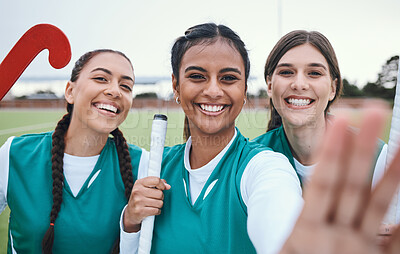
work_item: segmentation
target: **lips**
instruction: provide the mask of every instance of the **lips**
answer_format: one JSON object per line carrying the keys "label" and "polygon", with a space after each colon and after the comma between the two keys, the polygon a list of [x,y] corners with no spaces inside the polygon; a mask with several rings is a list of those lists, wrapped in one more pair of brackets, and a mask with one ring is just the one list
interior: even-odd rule
{"label": "lips", "polygon": [[314,102],[316,100],[310,99],[312,98],[302,97],[303,98],[297,97],[288,97],[284,99],[286,103],[292,106],[299,107],[304,107],[308,106]]}
{"label": "lips", "polygon": [[226,108],[230,106],[229,104],[215,104],[197,103],[193,103],[198,106],[203,113],[210,115],[218,115],[223,112]]}
{"label": "lips", "polygon": [[94,106],[98,109],[102,110],[116,114],[120,113],[120,109],[115,105],[110,104],[106,103],[95,103]]}
{"label": "lips", "polygon": [[222,110],[225,106],[226,105],[215,105],[203,104],[199,104],[199,106],[200,106],[202,110],[210,112],[218,112]]}

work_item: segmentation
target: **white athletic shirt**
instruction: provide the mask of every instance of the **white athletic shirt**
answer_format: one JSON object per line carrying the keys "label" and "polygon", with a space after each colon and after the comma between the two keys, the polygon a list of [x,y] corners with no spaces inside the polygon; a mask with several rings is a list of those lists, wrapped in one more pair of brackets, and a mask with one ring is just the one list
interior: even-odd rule
{"label": "white athletic shirt", "polygon": [[[302,208],[303,203],[302,192],[298,178],[289,161],[284,155],[271,151],[262,151],[253,157],[247,165],[242,176],[240,189],[242,198],[247,207],[248,216],[247,221],[247,227],[249,236],[258,253],[278,253],[291,231]],[[231,145],[237,134],[235,129],[235,134],[227,146],[213,159],[203,167],[193,170],[191,169],[189,161],[189,153],[191,146],[191,138],[188,139],[185,148],[185,167],[189,174],[190,190],[192,201],[194,203],[208,178]],[[121,216],[121,253],[137,253],[140,231],[136,233],[129,233],[123,232],[122,213]],[[131,250],[127,252],[123,252],[123,250]]]}

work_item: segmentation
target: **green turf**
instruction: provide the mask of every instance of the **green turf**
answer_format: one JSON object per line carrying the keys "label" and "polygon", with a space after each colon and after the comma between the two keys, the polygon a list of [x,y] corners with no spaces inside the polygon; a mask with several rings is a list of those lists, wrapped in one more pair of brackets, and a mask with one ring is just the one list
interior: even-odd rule
{"label": "green turf", "polygon": [[[166,145],[168,146],[184,142],[182,137],[184,116],[181,110],[158,111],[156,110],[141,110],[139,111],[133,110],[128,116],[125,122],[121,125],[121,129],[129,143],[132,143],[144,148],[149,149],[152,118],[155,113],[162,113],[168,115],[168,127],[166,141]],[[53,130],[57,122],[65,112],[64,110],[0,110],[0,146],[4,143],[8,137],[21,135],[25,133],[36,133]],[[266,128],[268,112],[265,110],[254,109],[256,110],[242,112],[239,116],[236,123],[243,135],[251,139],[265,132]],[[0,254],[6,252],[8,220],[9,214],[8,207],[0,216]],[[390,124],[390,117],[388,117],[385,132],[381,138],[387,142],[389,134]],[[355,111],[353,116],[356,125],[359,118],[359,113]]]}

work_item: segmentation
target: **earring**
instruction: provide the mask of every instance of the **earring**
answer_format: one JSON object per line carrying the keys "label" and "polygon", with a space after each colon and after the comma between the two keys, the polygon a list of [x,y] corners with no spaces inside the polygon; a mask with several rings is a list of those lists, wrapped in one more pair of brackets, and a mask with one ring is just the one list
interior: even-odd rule
{"label": "earring", "polygon": [[179,99],[179,97],[178,95],[175,99],[176,103],[179,104],[181,103]]}
{"label": "earring", "polygon": [[245,97],[244,100],[243,106],[246,105],[247,101]]}

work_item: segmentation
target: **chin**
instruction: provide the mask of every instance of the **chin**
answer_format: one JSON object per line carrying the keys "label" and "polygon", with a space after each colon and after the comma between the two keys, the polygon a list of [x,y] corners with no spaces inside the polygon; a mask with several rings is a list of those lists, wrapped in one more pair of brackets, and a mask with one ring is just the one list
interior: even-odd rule
{"label": "chin", "polygon": [[304,117],[288,118],[285,122],[290,126],[294,128],[307,127],[315,127],[316,123],[315,119],[312,117],[302,116]]}

